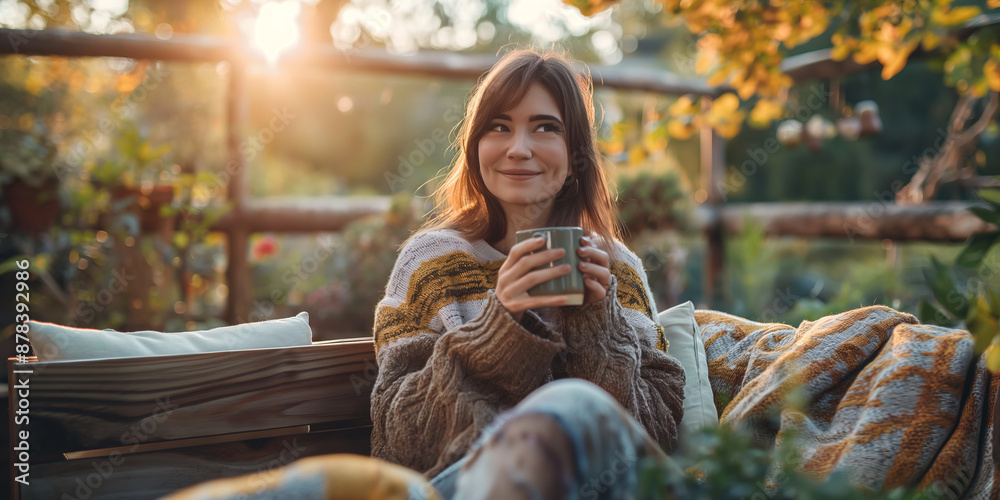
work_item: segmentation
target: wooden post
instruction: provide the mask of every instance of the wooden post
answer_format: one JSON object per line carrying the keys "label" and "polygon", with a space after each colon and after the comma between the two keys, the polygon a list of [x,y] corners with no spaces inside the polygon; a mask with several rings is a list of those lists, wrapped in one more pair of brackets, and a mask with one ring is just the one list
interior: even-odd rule
{"label": "wooden post", "polygon": [[225,320],[230,324],[247,322],[252,290],[249,280],[248,252],[249,234],[244,218],[249,192],[246,171],[249,167],[238,147],[244,137],[248,116],[249,99],[246,64],[240,61],[231,61],[227,101],[227,148],[229,152],[229,162],[225,168],[229,176],[227,196],[232,205],[232,214],[235,224],[229,227],[227,233],[228,261],[226,275],[228,289],[226,315]]}
{"label": "wooden post", "polygon": [[[704,204],[713,213],[712,222],[706,226],[704,231],[707,242],[707,252],[703,288],[703,296],[706,307],[713,308],[719,305],[724,294],[722,279],[724,264],[724,251],[723,228],[720,214],[723,200],[720,188],[724,173],[724,141],[715,132],[712,127],[705,125],[700,132],[700,156],[701,184],[705,194]],[[711,105],[711,99],[707,97],[702,100],[702,111],[707,112]]]}

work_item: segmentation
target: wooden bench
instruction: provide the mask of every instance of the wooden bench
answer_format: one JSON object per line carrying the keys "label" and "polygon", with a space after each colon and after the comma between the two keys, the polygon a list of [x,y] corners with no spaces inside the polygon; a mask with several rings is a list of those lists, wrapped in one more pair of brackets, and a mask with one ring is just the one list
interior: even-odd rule
{"label": "wooden bench", "polygon": [[8,360],[12,499],[131,499],[154,498],[209,479],[262,472],[307,456],[331,453],[370,454],[370,395],[377,371],[371,337],[314,343],[309,346],[139,358],[49,362]]}

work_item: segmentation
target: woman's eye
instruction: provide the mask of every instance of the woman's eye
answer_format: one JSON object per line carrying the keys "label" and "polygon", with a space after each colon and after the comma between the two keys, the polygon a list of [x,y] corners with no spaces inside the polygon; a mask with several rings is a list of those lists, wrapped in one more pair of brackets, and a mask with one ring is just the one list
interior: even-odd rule
{"label": "woman's eye", "polygon": [[497,123],[490,125],[490,131],[494,131],[503,132],[508,130],[506,126],[503,124]]}
{"label": "woman's eye", "polygon": [[550,123],[545,123],[538,126],[538,130],[544,132],[560,132],[559,128],[556,124]]}

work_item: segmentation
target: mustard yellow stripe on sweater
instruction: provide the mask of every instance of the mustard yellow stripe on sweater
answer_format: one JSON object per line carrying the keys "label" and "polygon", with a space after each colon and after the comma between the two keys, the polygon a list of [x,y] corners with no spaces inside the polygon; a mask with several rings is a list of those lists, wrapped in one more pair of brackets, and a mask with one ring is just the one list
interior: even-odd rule
{"label": "mustard yellow stripe on sweater", "polygon": [[657,327],[657,343],[656,348],[664,353],[668,353],[668,345],[664,336],[664,331],[653,312],[649,299],[641,280],[635,269],[626,264],[616,262],[611,265],[611,273],[616,276],[618,282],[617,289],[617,299],[621,305],[638,311],[651,318]]}
{"label": "mustard yellow stripe on sweater", "polygon": [[[482,263],[466,252],[456,251],[422,262],[410,277],[405,301],[399,307],[383,306],[378,309],[375,322],[375,350],[397,339],[434,331],[429,325],[441,308],[450,303],[486,299],[488,289],[495,289],[499,270],[506,259]],[[655,321],[646,292],[636,271],[626,264],[614,263],[610,270],[618,279],[617,299],[624,306],[641,312]],[[668,351],[662,328],[657,325],[658,335],[657,348],[664,352]]]}
{"label": "mustard yellow stripe on sweater", "polygon": [[482,263],[466,252],[455,251],[422,262],[409,278],[409,285],[405,301],[397,308],[386,306],[378,308],[375,324],[375,341],[376,349],[398,339],[415,335],[424,332],[433,332],[429,325],[441,308],[450,303],[486,299],[487,291],[496,287],[498,271],[505,260]]}

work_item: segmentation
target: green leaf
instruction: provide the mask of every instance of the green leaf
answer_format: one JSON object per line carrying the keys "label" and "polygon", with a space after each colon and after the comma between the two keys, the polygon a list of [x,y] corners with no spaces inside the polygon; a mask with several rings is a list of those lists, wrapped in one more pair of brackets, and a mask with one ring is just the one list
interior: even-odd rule
{"label": "green leaf", "polygon": [[968,210],[984,221],[996,225],[1000,226],[1000,210],[995,207],[989,208],[976,206],[968,208]]}
{"label": "green leaf", "polygon": [[985,290],[987,300],[990,306],[990,310],[992,314],[996,317],[1000,317],[1000,296],[994,291],[990,289]]}
{"label": "green leaf", "polygon": [[917,310],[917,314],[919,319],[922,324],[929,324],[948,327],[952,326],[956,323],[949,318],[928,301],[924,299],[920,299]]}
{"label": "green leaf", "polygon": [[978,191],[980,198],[994,206],[1000,208],[1000,189],[982,189]]}
{"label": "green leaf", "polygon": [[1000,236],[1000,232],[995,232],[973,234],[966,242],[958,256],[957,256],[954,264],[967,268],[975,268],[979,266],[992,245],[995,243]]}
{"label": "green leaf", "polygon": [[990,307],[985,297],[981,295],[973,300],[966,321],[966,325],[974,340],[974,353],[978,356],[984,352],[998,332],[998,319],[991,314]]}
{"label": "green leaf", "polygon": [[950,276],[948,267],[939,261],[935,256],[931,256],[932,268],[924,270],[925,277],[934,297],[940,306],[947,312],[956,318],[966,318],[969,307],[969,303],[957,290]]}

